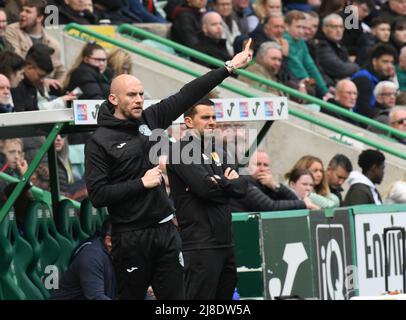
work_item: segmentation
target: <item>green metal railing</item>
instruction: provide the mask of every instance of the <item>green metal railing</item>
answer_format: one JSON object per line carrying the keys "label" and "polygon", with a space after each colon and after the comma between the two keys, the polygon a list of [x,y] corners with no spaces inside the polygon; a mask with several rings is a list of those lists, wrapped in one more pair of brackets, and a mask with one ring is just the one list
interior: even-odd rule
{"label": "green metal railing", "polygon": [[[14,178],[4,173],[0,173],[0,179],[12,183],[17,181],[17,185],[4,205],[0,208],[0,224],[6,216],[16,200],[20,194],[23,190],[25,185],[29,182],[32,175],[39,165],[42,159],[53,144],[56,137],[60,132],[65,124],[63,123],[56,123],[51,131],[47,137],[44,143],[39,150],[32,161],[27,170],[21,179]],[[32,187],[32,191],[35,197],[49,203],[49,196],[46,191],[43,190],[36,187]],[[81,205],[77,202],[72,200],[72,202],[77,209]],[[56,162],[52,165],[55,167],[54,170],[56,173]],[[54,200],[59,201],[59,198]]]}
{"label": "green metal railing", "polygon": [[[332,111],[361,123],[374,127],[394,136],[406,138],[406,133],[398,130],[374,120],[356,113],[354,113],[315,97],[298,91],[275,81],[269,80],[248,71],[242,70],[237,70],[236,73],[265,85],[270,86],[279,91],[283,92],[292,96],[318,105],[322,108]],[[167,39],[145,30],[129,24],[123,24],[118,27],[117,31],[124,36],[128,33],[131,36],[137,36],[155,41],[172,48],[177,51],[183,54],[197,59],[214,66],[220,67],[224,65],[224,62],[222,61],[178,43]]]}
{"label": "green metal railing", "polygon": [[[166,65],[180,71],[196,77],[201,76],[201,73],[191,70],[182,65],[171,60],[154,54],[148,51],[118,40],[109,37],[99,33],[87,27],[74,23],[66,25],[65,30],[77,30],[81,34],[83,33],[121,48]],[[237,70],[237,73],[251,78],[272,86],[293,96],[299,97],[318,104],[321,102],[330,109],[342,114],[347,112],[356,120],[360,120],[394,135],[404,138],[406,138],[406,133],[394,129],[390,127],[364,117],[357,114],[353,114],[334,105],[308,95],[304,95],[291,88],[284,86],[273,81],[270,81],[244,70]],[[356,134],[343,130],[307,114],[297,110],[289,109],[289,113],[296,117],[300,118],[309,122],[337,133],[342,136],[346,136],[393,155],[406,160],[406,153],[400,151]],[[246,97],[256,97],[257,95],[228,83],[223,83],[219,86]],[[118,29],[126,27],[128,25],[123,25]],[[224,64],[219,60],[215,59],[219,63]],[[196,54],[204,55],[196,51]],[[266,136],[262,133],[261,137]],[[146,36],[151,33],[145,33]],[[162,38],[154,35],[154,40],[155,37]],[[179,44],[173,43],[179,46]],[[165,39],[167,41],[172,41]]]}
{"label": "green metal railing", "polygon": [[[32,185],[31,190],[36,200],[39,200],[44,202],[51,206],[52,202],[51,193],[38,187]],[[16,183],[20,182],[20,179],[14,177],[2,172],[0,172],[0,180],[2,180],[9,183]],[[61,200],[65,199],[69,199],[73,204],[76,209],[80,209],[80,203],[72,199],[70,199],[64,196],[61,196]]]}
{"label": "green metal railing", "polygon": [[22,178],[17,185],[6,202],[0,210],[0,223],[4,219],[7,214],[22,191],[25,185],[29,182],[32,175],[40,163],[45,154],[59,133],[63,126],[62,122],[54,125],[52,130],[42,146],[35,156],[32,162],[25,173]]}

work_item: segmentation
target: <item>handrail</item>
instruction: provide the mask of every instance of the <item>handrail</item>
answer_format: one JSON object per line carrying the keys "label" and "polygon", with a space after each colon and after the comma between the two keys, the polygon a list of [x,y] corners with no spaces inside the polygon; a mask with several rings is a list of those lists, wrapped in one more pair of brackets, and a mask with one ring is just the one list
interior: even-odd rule
{"label": "handrail", "polygon": [[[154,61],[159,62],[190,75],[197,77],[203,75],[200,73],[189,69],[173,61],[154,54],[146,50],[136,47],[124,42],[109,37],[99,33],[87,27],[74,23],[70,23],[65,26],[65,30],[68,31],[74,29],[81,33],[85,33],[93,37],[112,44],[116,46],[145,57]],[[313,117],[294,109],[289,109],[289,113],[297,117],[335,132],[340,134],[340,135],[349,137],[386,152],[406,160],[406,154],[385,145],[357,135],[335,127],[322,121],[318,120]],[[239,88],[237,86],[226,83],[223,83],[219,86],[234,92],[246,97],[257,97],[253,93]],[[245,75],[245,73],[260,80],[264,80],[261,77],[243,70],[238,70],[238,72]],[[396,130],[395,131],[400,132],[406,139],[406,134]],[[319,101],[318,99],[310,96],[314,101]],[[290,88],[286,87],[291,91],[296,93],[296,91]],[[340,109],[340,108],[330,104],[334,108]],[[275,83],[282,88],[282,85]],[[380,126],[387,127],[384,125],[380,124]],[[363,117],[358,115],[356,116]]]}
{"label": "handrail", "polygon": [[[38,187],[32,185],[31,189],[33,194],[36,199],[46,202],[47,204],[51,206],[51,193]],[[7,174],[3,172],[0,172],[0,179],[9,183],[16,183],[20,182],[20,179],[14,177]],[[65,199],[69,199],[73,204],[75,208],[79,210],[81,205],[78,201],[68,198],[64,196],[61,196],[61,200]]]}
{"label": "handrail", "polygon": [[[406,133],[403,132],[359,114],[351,112],[333,104],[307,94],[305,94],[275,81],[269,80],[245,70],[237,70],[236,73],[248,78],[269,86],[295,97],[316,104],[325,109],[332,111],[356,121],[382,130],[395,136],[406,138]],[[193,57],[210,64],[219,67],[223,66],[224,62],[220,60],[165,38],[159,36],[153,33],[129,24],[121,24],[117,30],[119,33],[130,32],[131,36],[135,34],[139,36],[153,40],[170,47],[186,55]]]}

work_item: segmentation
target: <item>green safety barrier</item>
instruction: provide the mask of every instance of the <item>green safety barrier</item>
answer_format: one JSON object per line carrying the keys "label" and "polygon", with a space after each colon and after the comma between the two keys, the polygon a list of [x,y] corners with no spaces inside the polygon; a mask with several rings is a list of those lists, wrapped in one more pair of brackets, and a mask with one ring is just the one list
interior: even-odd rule
{"label": "green safety barrier", "polygon": [[[42,189],[32,185],[31,190],[36,200],[39,200],[44,202],[48,204],[48,205],[52,205],[51,197],[51,193],[48,191]],[[7,174],[3,172],[0,172],[0,179],[9,183],[17,183],[21,180]],[[70,199],[77,210],[78,209],[79,209],[81,204],[78,202],[74,200]],[[61,200],[65,199],[69,199],[67,197],[63,196],[61,196]]]}
{"label": "green safety barrier", "polygon": [[[263,288],[263,299],[269,299],[282,296],[298,296],[302,298],[315,298],[325,300],[346,300],[356,296],[382,295],[385,290],[385,256],[387,256],[388,268],[388,290],[403,291],[403,248],[399,230],[388,234],[386,252],[383,238],[384,228],[398,227],[406,228],[406,205],[377,206],[372,204],[352,207],[336,208],[333,213],[322,210],[310,212],[306,210],[259,213],[253,218],[253,214],[233,214],[234,235],[236,246],[237,266],[241,267],[243,260],[241,253],[250,252],[255,266],[262,265],[262,279],[252,277],[250,282],[242,282],[238,288],[239,292],[257,293],[259,288]],[[259,246],[256,239],[244,239],[256,236],[255,227],[258,227]],[[262,261],[257,261],[258,250]],[[246,222],[251,218],[251,226]],[[245,276],[239,272],[239,278]],[[241,297],[253,297],[249,294]]]}
{"label": "green safety barrier", "polygon": [[[116,46],[166,65],[180,71],[196,77],[201,76],[201,73],[191,70],[182,65],[171,60],[154,54],[149,51],[131,45],[122,41],[117,40],[98,33],[84,26],[74,23],[66,24],[65,30],[68,31],[73,29],[85,34],[91,35],[93,37],[112,44]],[[304,120],[330,130],[339,134],[356,140],[400,158],[406,159],[406,154],[394,148],[389,147],[386,145],[344,130],[317,118],[294,109],[289,109],[289,113]],[[406,138],[406,133],[397,130],[367,118],[354,114],[354,119],[373,126],[398,137]],[[285,90],[284,92],[297,96],[297,92],[289,87],[285,87],[275,82],[265,82],[266,80],[252,73],[242,70],[237,70],[238,73],[243,75],[270,85]],[[256,95],[248,91],[227,83],[223,83],[219,86],[234,92],[246,97],[255,97]],[[347,112],[332,104],[324,104],[324,106],[340,114]],[[268,128],[263,128],[257,138],[257,145],[262,141],[258,138],[263,138],[270,126],[268,121]],[[310,102],[320,104],[321,100],[311,96],[302,96]]]}
{"label": "green safety barrier", "polygon": [[258,214],[242,213],[235,213],[233,216],[233,231],[238,277],[237,289],[241,298],[262,298],[263,292],[262,270],[259,238],[259,219]]}

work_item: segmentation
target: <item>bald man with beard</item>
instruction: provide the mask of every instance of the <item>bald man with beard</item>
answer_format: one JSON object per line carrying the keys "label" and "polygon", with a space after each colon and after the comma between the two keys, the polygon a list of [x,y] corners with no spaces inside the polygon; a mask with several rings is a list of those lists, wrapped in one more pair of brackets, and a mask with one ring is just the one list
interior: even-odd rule
{"label": "bald man with beard", "polygon": [[[199,41],[194,48],[199,51],[206,54],[223,61],[229,60],[231,57],[227,51],[226,40],[222,38],[223,32],[222,19],[221,15],[216,12],[212,11],[205,14],[202,19],[202,29],[199,35]],[[212,68],[212,64],[207,64],[198,59],[191,59],[194,61],[210,68]]]}
{"label": "bald man with beard", "polygon": [[225,66],[212,71],[188,83],[177,93],[143,110],[144,96],[144,89],[140,80],[130,75],[121,75],[113,80],[108,98],[101,106],[98,116],[98,128],[87,144],[85,150],[85,176],[90,199],[96,208],[107,206],[111,218],[113,243],[112,252],[116,276],[119,299],[144,299],[149,285],[151,285],[157,299],[184,299],[183,270],[183,260],[180,235],[172,221],[175,211],[165,191],[162,181],[162,173],[157,163],[153,163],[150,154],[151,148],[157,143],[150,139],[153,130],[166,129],[182,114],[230,75],[234,69],[245,67],[252,58],[249,50],[250,40],[244,50],[238,54]]}

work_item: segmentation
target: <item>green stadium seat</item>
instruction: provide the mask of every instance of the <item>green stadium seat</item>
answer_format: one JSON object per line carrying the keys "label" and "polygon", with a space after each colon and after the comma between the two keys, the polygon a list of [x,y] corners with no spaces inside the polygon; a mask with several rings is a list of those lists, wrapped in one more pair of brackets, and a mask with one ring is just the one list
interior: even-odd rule
{"label": "green stadium seat", "polygon": [[0,290],[2,299],[11,300],[43,300],[44,298],[40,290],[34,284],[28,276],[27,271],[33,257],[33,250],[28,242],[22,237],[20,235],[17,228],[14,211],[11,211],[0,224]]}
{"label": "green stadium seat", "polygon": [[109,214],[108,211],[107,207],[102,207],[104,208],[99,208],[98,210],[101,216],[103,222],[106,219]]}
{"label": "green stadium seat", "polygon": [[93,235],[96,231],[100,231],[104,220],[102,215],[104,215],[99,210],[93,207],[91,202],[89,198],[85,199],[81,202],[80,213],[80,220],[83,231],[90,235]]}
{"label": "green stadium seat", "polygon": [[[35,201],[28,207],[25,223],[25,237],[28,241],[33,249],[34,257],[29,268],[29,276],[33,282],[41,291],[44,297],[48,299],[50,295],[45,285],[45,281],[46,277],[51,275],[51,272],[54,272],[60,253],[60,247],[56,239],[51,234],[48,220],[51,218],[51,212],[47,204],[39,201]],[[47,269],[48,265],[51,267]]]}
{"label": "green stadium seat", "polygon": [[142,40],[141,43],[148,45],[163,51],[171,54],[176,55],[176,51],[173,48],[163,44],[154,40],[148,39],[144,39],[146,40]]}
{"label": "green stadium seat", "polygon": [[73,250],[73,246],[70,240],[59,233],[56,227],[54,218],[51,209],[47,205],[45,216],[46,222],[48,225],[48,230],[50,234],[57,242],[59,246],[60,250],[58,258],[56,262],[56,266],[58,267],[60,277],[67,269]]}
{"label": "green stadium seat", "polygon": [[65,237],[71,242],[72,246],[72,250],[77,247],[79,243],[89,237],[90,235],[84,232],[81,227],[79,218],[79,214],[78,210],[74,207],[73,203],[68,199],[63,199],[59,204],[58,209],[58,213],[56,216],[56,223],[57,229],[60,234]]}

